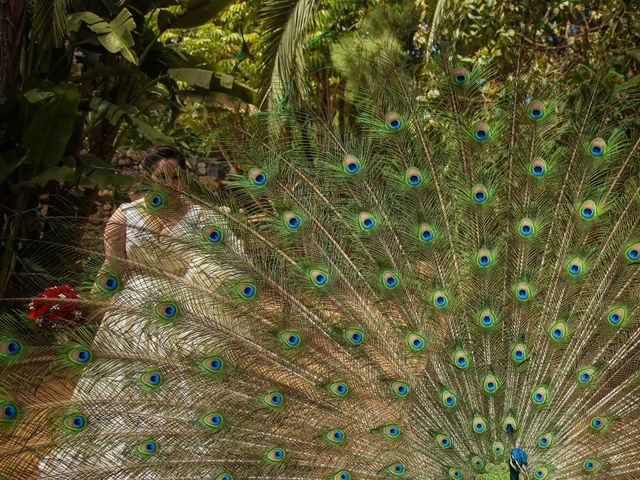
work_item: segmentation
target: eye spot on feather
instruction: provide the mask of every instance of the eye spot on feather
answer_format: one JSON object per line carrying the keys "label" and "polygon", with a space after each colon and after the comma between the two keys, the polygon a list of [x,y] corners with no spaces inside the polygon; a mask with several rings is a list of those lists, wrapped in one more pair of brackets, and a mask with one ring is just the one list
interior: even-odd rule
{"label": "eye spot on feather", "polygon": [[202,230],[203,237],[209,242],[215,244],[219,243],[222,239],[223,236],[222,231],[219,227],[215,226],[205,226]]}
{"label": "eye spot on feather", "polygon": [[74,414],[66,417],[63,421],[63,425],[66,430],[74,433],[79,432],[85,428],[87,424],[87,419],[82,415],[78,414]]}
{"label": "eye spot on feather", "polygon": [[419,236],[421,241],[426,242],[430,242],[434,237],[434,232],[432,228],[427,224],[424,224],[420,226],[419,231]]}
{"label": "eye spot on feather", "polygon": [[423,180],[422,174],[417,168],[413,167],[407,170],[405,176],[405,182],[410,186],[417,186],[421,184]]}
{"label": "eye spot on feather", "polygon": [[381,282],[384,287],[389,290],[392,290],[398,287],[399,283],[399,278],[394,272],[390,271],[384,271],[381,277]]}
{"label": "eye spot on feather", "polygon": [[467,352],[461,349],[456,349],[453,353],[451,357],[452,362],[455,367],[459,369],[464,369],[468,368],[470,362],[468,356]]}
{"label": "eye spot on feather", "polygon": [[564,340],[566,337],[568,332],[566,323],[564,321],[560,321],[553,324],[550,329],[550,335],[552,340],[558,342]]}
{"label": "eye spot on feather", "polygon": [[283,223],[289,230],[296,230],[300,227],[301,223],[300,217],[295,214],[296,213],[290,212],[285,212],[282,217]]}
{"label": "eye spot on feather", "polygon": [[432,301],[434,306],[439,309],[446,307],[448,303],[448,298],[445,292],[441,290],[436,290],[432,295]]}
{"label": "eye spot on feather", "polygon": [[546,404],[549,400],[548,391],[545,386],[541,386],[534,389],[531,393],[531,399],[534,405],[538,406],[542,406]]}
{"label": "eye spot on feather", "polygon": [[543,177],[547,170],[547,166],[546,162],[542,159],[541,158],[537,158],[531,163],[530,170],[532,174],[536,177]]}
{"label": "eye spot on feather", "polygon": [[528,284],[524,282],[520,282],[515,286],[514,290],[516,297],[519,301],[526,301],[530,298],[531,294],[531,292],[530,288]]}
{"label": "eye spot on feather", "polygon": [[518,227],[518,231],[521,236],[526,237],[530,237],[535,234],[536,229],[534,224],[532,220],[526,217],[519,222]]}
{"label": "eye spot on feather", "polygon": [[345,470],[343,470],[338,472],[333,476],[333,480],[351,480],[351,473]]}
{"label": "eye spot on feather", "polygon": [[492,446],[492,450],[494,454],[494,455],[499,456],[503,454],[504,452],[504,445],[500,442],[494,442]]}
{"label": "eye spot on feather", "polygon": [[364,212],[359,215],[359,224],[362,230],[369,231],[373,229],[376,225],[376,220],[374,216],[369,213],[365,212]]}
{"label": "eye spot on feather", "polygon": [[212,373],[216,374],[222,371],[224,364],[223,360],[217,356],[211,356],[213,357],[208,357],[202,360],[201,364],[207,373]]}
{"label": "eye spot on feather", "polygon": [[247,300],[252,299],[256,293],[256,289],[254,284],[247,282],[243,282],[237,285],[236,290],[239,295],[241,299]]}
{"label": "eye spot on feather", "polygon": [[453,443],[450,437],[446,435],[440,434],[439,434],[435,436],[435,440],[436,444],[442,448],[450,448],[453,444]]}
{"label": "eye spot on feather", "polygon": [[486,268],[490,266],[493,262],[493,257],[491,252],[487,249],[481,249],[476,256],[476,261],[477,265],[481,268]]}
{"label": "eye spot on feather", "polygon": [[589,149],[589,153],[594,157],[599,157],[603,156],[606,152],[607,146],[606,141],[601,138],[595,138],[590,142]]}
{"label": "eye spot on feather", "polygon": [[169,302],[162,302],[157,305],[156,311],[161,318],[169,320],[173,319],[178,314],[178,308],[176,304]]}
{"label": "eye spot on feather", "polygon": [[480,184],[476,184],[472,189],[472,197],[475,202],[479,204],[482,204],[486,202],[488,197],[488,193],[486,187]]}
{"label": "eye spot on feather", "polygon": [[382,430],[383,437],[388,440],[394,440],[399,437],[400,433],[400,430],[398,426],[394,424],[388,424],[383,427]]}
{"label": "eye spot on feather", "polygon": [[86,348],[75,348],[69,352],[68,358],[75,364],[78,365],[84,365],[88,363],[92,358],[92,354],[90,350]]}
{"label": "eye spot on feather", "polygon": [[456,468],[449,468],[448,473],[451,478],[456,479],[461,479],[462,477],[462,471]]}
{"label": "eye spot on feather", "polygon": [[525,361],[528,357],[527,346],[523,343],[517,343],[512,349],[512,359],[516,364],[520,364]]}
{"label": "eye spot on feather", "polygon": [[421,334],[414,332],[408,332],[405,338],[407,344],[411,351],[418,352],[422,351],[426,347],[426,343],[423,336]]}
{"label": "eye spot on feather", "polygon": [[320,288],[324,287],[328,284],[329,278],[328,274],[326,271],[319,269],[313,269],[309,271],[308,275],[312,282],[313,286]]}
{"label": "eye spot on feather", "polygon": [[251,183],[256,186],[262,186],[266,184],[268,179],[266,172],[264,170],[257,168],[251,168],[248,173],[248,177]]}
{"label": "eye spot on feather", "polygon": [[452,70],[453,78],[454,82],[458,85],[462,85],[466,83],[468,80],[469,76],[469,72],[466,68],[462,67],[457,67]]}
{"label": "eye spot on feather", "polygon": [[567,271],[571,277],[578,277],[583,273],[584,267],[584,262],[579,258],[573,258],[575,259],[570,259],[567,265]]}
{"label": "eye spot on feather", "polygon": [[161,207],[164,203],[164,199],[163,195],[157,192],[148,192],[145,196],[145,204],[147,208],[151,210],[155,210]]}
{"label": "eye spot on feather", "polygon": [[265,458],[268,462],[275,463],[281,463],[285,459],[286,455],[286,451],[283,449],[278,447],[274,447],[265,453]]}
{"label": "eye spot on feather", "polygon": [[102,292],[107,294],[111,294],[118,290],[120,285],[120,281],[118,277],[111,273],[107,272],[99,275],[96,279],[95,284]]}
{"label": "eye spot on feather", "polygon": [[301,345],[301,336],[297,331],[293,330],[286,330],[279,333],[279,338],[283,345],[288,348],[295,348]]}
{"label": "eye spot on feather", "polygon": [[578,372],[578,376],[579,384],[584,385],[589,385],[594,381],[596,370],[594,367],[587,367],[582,369]]}
{"label": "eye spot on feather", "polygon": [[614,327],[618,327],[622,326],[625,320],[626,316],[626,312],[624,308],[618,308],[614,308],[609,312],[607,316],[607,320],[610,326]]}
{"label": "eye spot on feather", "polygon": [[410,392],[410,388],[405,382],[399,381],[395,381],[388,384],[392,392],[396,397],[403,398],[407,397]]}
{"label": "eye spot on feather", "polygon": [[348,343],[352,345],[357,346],[362,345],[364,341],[364,334],[362,330],[358,328],[348,328],[343,331],[343,336]]}
{"label": "eye spot on feather", "polygon": [[234,480],[234,476],[229,473],[222,473],[216,477],[216,480]]}
{"label": "eye spot on feather", "polygon": [[159,371],[151,370],[145,372],[141,375],[140,380],[143,386],[151,388],[156,388],[160,386],[163,382],[163,376]]}
{"label": "eye spot on feather", "polygon": [[348,174],[354,174],[359,172],[361,168],[361,164],[360,160],[356,157],[352,155],[347,155],[342,162],[343,171]]}
{"label": "eye spot on feather", "polygon": [[472,427],[473,431],[477,433],[481,433],[485,432],[486,428],[486,422],[483,418],[479,416],[475,416],[472,421]]}
{"label": "eye spot on feather", "polygon": [[457,404],[457,397],[451,390],[445,389],[441,392],[441,400],[443,404],[446,408],[454,408]]}
{"label": "eye spot on feather", "polygon": [[516,420],[512,415],[508,415],[504,420],[502,425],[503,429],[506,433],[514,433],[517,429],[517,424]]}
{"label": "eye spot on feather", "polygon": [[386,118],[386,125],[388,129],[393,130],[397,130],[401,127],[402,123],[400,115],[397,113],[390,113]]}
{"label": "eye spot on feather", "polygon": [[549,448],[552,446],[554,439],[554,434],[551,432],[547,432],[538,437],[538,440],[537,445],[541,448]]}
{"label": "eye spot on feather", "polygon": [[0,419],[0,423],[6,423],[13,422],[16,418],[18,413],[18,409],[15,403],[7,401],[2,402],[0,399],[0,413],[1,411]]}
{"label": "eye spot on feather", "polygon": [[140,442],[136,447],[136,451],[140,456],[145,457],[149,457],[158,453],[159,447],[158,443],[152,439],[147,439]]}
{"label": "eye spot on feather", "polygon": [[629,246],[628,246],[625,253],[628,260],[634,263],[639,262],[640,260],[640,243],[635,243]]}
{"label": "eye spot on feather", "polygon": [[220,413],[216,412],[210,412],[206,414],[201,418],[202,424],[209,430],[216,432],[222,428],[224,422],[224,418]]}
{"label": "eye spot on feather", "polygon": [[546,480],[546,479],[548,475],[548,468],[544,467],[538,467],[534,472],[534,477],[538,480]]}
{"label": "eye spot on feather", "polygon": [[387,470],[392,475],[396,477],[402,476],[406,471],[406,466],[402,463],[398,462],[389,466]]}
{"label": "eye spot on feather", "polygon": [[580,209],[580,214],[582,218],[586,220],[590,220],[596,217],[598,212],[597,211],[597,206],[595,202],[591,200],[587,200],[581,204]]}
{"label": "eye spot on feather", "polygon": [[529,104],[529,114],[530,118],[534,120],[538,120],[544,117],[546,111],[544,103],[540,101],[534,101]]}
{"label": "eye spot on feather", "polygon": [[333,396],[339,398],[343,398],[349,393],[349,389],[347,385],[343,382],[336,382],[330,383],[327,387],[328,392]]}
{"label": "eye spot on feather", "polygon": [[484,122],[479,122],[474,125],[473,130],[475,140],[482,142],[486,140],[490,137],[490,132],[489,125]]}
{"label": "eye spot on feather", "polygon": [[23,348],[21,342],[16,339],[12,338],[5,337],[0,340],[0,357],[11,358],[17,357]]}

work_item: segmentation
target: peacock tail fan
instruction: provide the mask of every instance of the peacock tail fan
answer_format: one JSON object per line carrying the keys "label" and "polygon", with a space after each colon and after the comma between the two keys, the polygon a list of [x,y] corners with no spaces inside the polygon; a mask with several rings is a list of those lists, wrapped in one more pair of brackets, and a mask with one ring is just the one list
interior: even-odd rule
{"label": "peacock tail fan", "polygon": [[[428,478],[504,479],[528,472],[529,478],[634,478],[640,474],[640,340],[637,301],[640,290],[640,139],[623,113],[633,109],[639,92],[620,88],[608,68],[575,71],[582,79],[579,90],[568,93],[551,78],[521,73],[501,85],[490,67],[454,65],[441,56],[430,60],[418,74],[392,55],[368,55],[372,81],[355,84],[348,94],[359,110],[350,130],[294,95],[277,111],[255,115],[242,131],[230,129],[226,149],[240,168],[224,195],[186,178],[179,184],[152,184],[136,213],[152,220],[173,209],[176,197],[190,205],[178,228],[165,230],[160,238],[143,234],[124,260],[107,255],[92,286],[85,285],[80,296],[101,326],[68,332],[49,348],[32,348],[6,318],[0,340],[2,374],[0,431],[10,447],[0,449],[0,476],[14,478],[35,457],[40,478],[196,478],[226,480],[246,478],[327,479]],[[42,363],[59,382],[23,385],[30,368]]]}

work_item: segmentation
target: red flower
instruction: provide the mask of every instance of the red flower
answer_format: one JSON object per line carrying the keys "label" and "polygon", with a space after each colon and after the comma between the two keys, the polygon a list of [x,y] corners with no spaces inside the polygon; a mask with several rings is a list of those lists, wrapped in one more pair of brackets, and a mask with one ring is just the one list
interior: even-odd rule
{"label": "red flower", "polygon": [[[73,328],[81,314],[77,302],[68,302],[63,300],[72,300],[79,299],[78,295],[69,285],[61,285],[48,288],[38,294],[28,307],[28,311],[29,317],[45,329],[51,329],[59,327],[64,324]],[[56,299],[62,300],[56,303]]]}

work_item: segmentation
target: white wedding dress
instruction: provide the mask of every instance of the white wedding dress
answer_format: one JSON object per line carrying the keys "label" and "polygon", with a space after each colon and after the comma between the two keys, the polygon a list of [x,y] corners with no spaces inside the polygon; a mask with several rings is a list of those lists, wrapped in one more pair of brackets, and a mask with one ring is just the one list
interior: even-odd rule
{"label": "white wedding dress", "polygon": [[[198,388],[190,388],[181,370],[195,367],[193,358],[211,356],[211,345],[215,344],[203,315],[198,315],[199,309],[215,309],[209,294],[223,278],[210,256],[204,257],[206,252],[189,246],[202,242],[202,227],[209,225],[226,225],[219,211],[206,211],[193,204],[177,223],[160,237],[146,228],[148,214],[140,204],[124,204],[122,208],[126,221],[126,250],[128,271],[123,278],[121,289],[112,296],[92,345],[93,359],[80,376],[70,402],[69,412],[78,412],[87,418],[87,426],[78,437],[78,443],[67,442],[61,447],[56,447],[39,463],[40,479],[63,479],[86,478],[73,473],[75,463],[94,465],[96,478],[121,479],[162,478],[161,473],[141,475],[130,466],[141,459],[134,453],[139,443],[151,438],[162,446],[165,436],[181,434],[180,423],[174,420],[182,416],[190,421],[198,421],[198,413],[185,409],[184,405],[193,405]],[[158,318],[157,307],[167,303],[176,304],[178,312],[169,322]],[[140,380],[148,370],[161,373],[163,382],[156,388],[148,388]],[[126,369],[116,368],[108,358],[116,352],[128,352],[131,360]],[[139,426],[138,432],[121,439],[119,424],[125,421]],[[173,329],[173,322],[188,322],[190,328]],[[122,406],[113,411],[113,398],[122,399]],[[235,238],[230,238],[238,252],[243,250]],[[109,400],[110,410],[103,406],[100,399]],[[155,400],[156,409],[149,411]],[[225,321],[221,314],[216,321]]]}

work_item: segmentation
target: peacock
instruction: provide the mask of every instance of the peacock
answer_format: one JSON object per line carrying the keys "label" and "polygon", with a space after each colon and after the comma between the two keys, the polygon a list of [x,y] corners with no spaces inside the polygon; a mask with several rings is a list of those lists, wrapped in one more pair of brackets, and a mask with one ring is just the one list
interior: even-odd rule
{"label": "peacock", "polygon": [[[490,63],[465,64],[441,50],[417,65],[381,47],[364,53],[351,67],[366,70],[366,80],[350,83],[347,94],[357,113],[342,122],[316,105],[305,91],[292,91],[271,111],[254,114],[243,126],[225,126],[225,149],[238,167],[223,190],[203,185],[185,173],[144,179],[144,199],[125,210],[127,257],[86,249],[86,269],[95,272],[95,282],[77,285],[79,296],[59,301],[74,304],[96,322],[62,332],[51,345],[36,345],[14,317],[4,316],[0,336],[0,361],[2,366],[0,476],[9,479],[334,479],[517,479],[640,478],[640,180],[640,138],[630,119],[639,99],[637,82],[624,82],[608,64],[595,68],[572,66],[577,88],[569,90],[556,77],[525,68],[524,60],[509,78],[500,79]],[[180,219],[152,233],[149,224],[169,218]]]}

